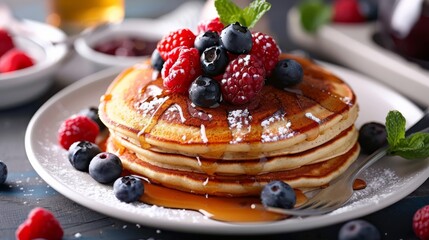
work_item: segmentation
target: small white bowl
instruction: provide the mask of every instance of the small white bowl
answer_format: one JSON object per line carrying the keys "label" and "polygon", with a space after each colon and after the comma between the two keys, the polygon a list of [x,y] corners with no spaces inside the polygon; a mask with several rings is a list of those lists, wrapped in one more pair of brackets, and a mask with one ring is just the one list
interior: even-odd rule
{"label": "small white bowl", "polygon": [[118,24],[114,24],[110,27],[106,29],[87,34],[75,41],[74,46],[79,55],[85,59],[88,62],[93,65],[94,70],[100,70],[109,67],[127,67],[144,60],[151,56],[144,56],[134,57],[110,55],[94,50],[94,46],[102,41],[104,41],[115,38],[127,36],[131,37],[140,37],[145,40],[157,42],[165,35],[165,28],[159,27],[160,25],[156,20],[144,19],[127,19]]}
{"label": "small white bowl", "polygon": [[13,38],[14,42],[17,48],[25,52],[34,60],[35,64],[30,67],[12,72],[0,74],[0,109],[16,106],[37,98],[47,90],[52,83],[54,73],[61,61],[66,55],[68,51],[66,46],[61,44],[56,45],[52,42],[58,42],[66,38],[66,35],[60,30],[49,25],[42,23],[23,19],[20,23],[20,32],[15,32],[12,28]]}

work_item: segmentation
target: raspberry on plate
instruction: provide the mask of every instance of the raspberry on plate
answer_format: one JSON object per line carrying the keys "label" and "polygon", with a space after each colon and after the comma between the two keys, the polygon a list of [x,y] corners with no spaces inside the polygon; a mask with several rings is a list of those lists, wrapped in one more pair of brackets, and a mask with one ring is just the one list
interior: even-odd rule
{"label": "raspberry on plate", "polygon": [[280,53],[281,53],[280,49],[274,39],[270,36],[260,32],[252,33],[252,48],[250,54],[251,54],[262,60],[267,76],[270,76],[273,69],[278,61]]}
{"label": "raspberry on plate", "polygon": [[237,105],[241,105],[250,102],[260,91],[264,85],[265,77],[265,71],[262,62],[254,56],[247,54],[249,55],[240,55],[235,59],[229,63],[222,77],[221,82],[221,87],[223,99],[233,104]]}
{"label": "raspberry on plate", "polygon": [[217,32],[219,35],[222,30],[223,30],[224,26],[224,24],[222,24],[219,17],[213,19],[204,21],[199,23],[197,27],[197,30],[198,34],[203,33],[209,31]]}
{"label": "raspberry on plate", "polygon": [[99,133],[99,127],[94,121],[89,118],[85,116],[79,115],[75,115],[65,120],[61,125],[58,131],[58,140],[60,144],[64,149],[68,149],[74,142],[81,141],[89,141],[94,143],[96,138]]}
{"label": "raspberry on plate", "polygon": [[58,240],[62,239],[64,233],[62,228],[60,224],[53,214],[49,211],[43,208],[37,207],[32,210],[29,214],[27,219],[20,225],[16,231],[16,239],[19,240],[45,239],[48,240]]}
{"label": "raspberry on plate", "polygon": [[333,3],[333,21],[335,22],[346,23],[356,23],[363,22],[365,21],[365,17],[361,14],[358,0],[335,0]]}
{"label": "raspberry on plate", "polygon": [[180,47],[175,49],[168,54],[168,59],[165,63],[161,73],[163,80],[163,84],[165,88],[172,92],[179,93],[187,93],[189,87],[193,80],[195,79],[200,75],[202,71],[199,52],[196,48]]}
{"label": "raspberry on plate", "polygon": [[26,68],[34,65],[34,61],[24,52],[18,49],[14,48],[5,53],[0,59],[0,73],[3,73],[10,72]]}
{"label": "raspberry on plate", "polygon": [[168,35],[162,38],[157,45],[157,49],[159,53],[164,60],[167,60],[169,52],[177,47],[184,46],[190,48],[194,46],[194,42],[196,37],[194,33],[190,30],[185,28],[186,29],[182,29],[172,32]]}
{"label": "raspberry on plate", "polygon": [[413,218],[413,228],[414,232],[419,239],[424,240],[429,240],[429,205],[427,205],[417,210]]}
{"label": "raspberry on plate", "polygon": [[4,29],[0,29],[0,57],[4,55],[7,52],[15,47],[13,40],[8,31]]}

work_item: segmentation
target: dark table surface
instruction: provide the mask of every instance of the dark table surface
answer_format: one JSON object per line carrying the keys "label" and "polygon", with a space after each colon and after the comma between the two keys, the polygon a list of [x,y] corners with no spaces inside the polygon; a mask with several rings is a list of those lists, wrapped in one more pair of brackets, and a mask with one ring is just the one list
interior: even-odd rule
{"label": "dark table surface", "polygon": [[[28,160],[25,152],[24,139],[27,126],[33,115],[43,103],[58,91],[68,84],[63,81],[56,81],[46,94],[34,101],[11,109],[0,110],[0,160],[7,164],[9,171],[9,175],[6,183],[0,186],[0,239],[14,239],[16,229],[26,218],[28,213],[35,207],[43,207],[53,212],[63,226],[65,234],[64,239],[162,239],[166,240],[171,239],[336,239],[339,229],[345,223],[340,223],[322,228],[286,234],[255,236],[200,235],[188,233],[168,231],[161,228],[152,228],[111,218],[81,206],[58,193],[42,180],[33,169]],[[366,216],[362,217],[375,225],[380,231],[383,239],[416,239],[411,227],[413,214],[418,208],[429,204],[429,182],[428,180],[415,191],[400,201],[386,208]],[[288,39],[284,35],[284,25],[276,25],[273,30],[281,33],[277,34],[281,39],[281,45],[291,46]],[[280,15],[284,16],[286,9],[274,9],[271,18],[276,18]]]}

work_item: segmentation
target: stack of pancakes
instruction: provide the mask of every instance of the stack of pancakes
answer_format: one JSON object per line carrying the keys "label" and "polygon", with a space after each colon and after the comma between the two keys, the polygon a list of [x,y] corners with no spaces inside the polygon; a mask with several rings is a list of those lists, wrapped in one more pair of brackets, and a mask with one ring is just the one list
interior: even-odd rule
{"label": "stack of pancakes", "polygon": [[151,67],[149,62],[140,63],[124,71],[114,80],[103,97],[99,109],[99,116],[111,132],[107,142],[107,150],[119,155],[126,170],[147,178],[153,183],[193,193],[223,196],[241,196],[258,195],[263,186],[273,180],[283,180],[295,188],[315,188],[328,184],[330,180],[341,174],[358,157],[357,129],[353,126],[358,114],[358,108],[355,95],[350,87],[339,78],[308,59],[283,54],[280,58],[293,58],[301,64],[304,70],[304,77],[301,83],[289,88],[279,89],[266,84],[258,97],[246,105],[238,106],[223,103],[217,108],[203,108],[195,106],[187,96],[168,92],[163,89],[161,77]]}

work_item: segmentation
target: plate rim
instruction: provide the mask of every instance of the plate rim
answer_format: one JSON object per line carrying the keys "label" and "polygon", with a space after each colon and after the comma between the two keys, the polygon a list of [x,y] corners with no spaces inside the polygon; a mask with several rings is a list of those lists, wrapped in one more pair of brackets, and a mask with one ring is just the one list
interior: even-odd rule
{"label": "plate rim", "polygon": [[[280,233],[287,233],[327,226],[354,218],[358,218],[387,207],[397,202],[409,194],[421,185],[427,178],[422,174],[407,183],[404,191],[400,191],[390,197],[389,201],[384,201],[373,208],[365,208],[365,206],[361,206],[349,211],[333,215],[327,215],[317,216],[305,219],[305,223],[298,219],[290,219],[286,220],[293,223],[294,228],[285,230],[281,228],[284,224],[284,221],[242,224],[240,223],[225,223],[216,221],[194,225],[193,223],[173,222],[167,225],[168,220],[151,218],[142,221],[141,215],[137,216],[130,214],[126,215],[120,211],[106,211],[103,204],[96,205],[88,198],[81,199],[80,193],[67,191],[64,189],[71,189],[70,187],[59,181],[46,170],[38,160],[33,147],[33,142],[34,126],[46,110],[64,97],[85,86],[100,81],[107,81],[106,78],[113,77],[120,72],[120,68],[109,68],[99,72],[89,75],[63,89],[53,96],[39,108],[30,121],[25,134],[25,148],[28,159],[35,170],[40,176],[43,179],[57,191],[64,196],[81,205],[105,215],[130,222],[140,223],[150,227],[160,228],[182,232],[210,234],[222,235],[226,234],[237,235],[247,235],[252,234],[256,235]],[[351,70],[345,69],[339,66],[329,64],[340,70],[344,70],[360,77],[366,77]],[[415,106],[406,98],[392,89],[382,86],[401,97],[408,102]],[[424,171],[429,173],[429,167]]]}

